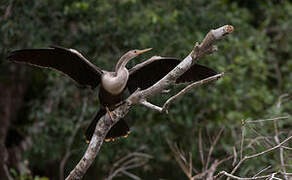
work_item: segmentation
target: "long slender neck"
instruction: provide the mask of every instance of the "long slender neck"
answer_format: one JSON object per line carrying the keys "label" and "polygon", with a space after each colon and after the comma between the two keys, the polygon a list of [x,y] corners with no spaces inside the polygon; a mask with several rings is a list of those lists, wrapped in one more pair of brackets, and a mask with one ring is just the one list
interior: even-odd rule
{"label": "long slender neck", "polygon": [[130,61],[129,60],[133,59],[127,55],[129,54],[126,54],[121,57],[116,65],[115,70],[115,72],[117,72],[123,68],[125,68],[126,64]]}

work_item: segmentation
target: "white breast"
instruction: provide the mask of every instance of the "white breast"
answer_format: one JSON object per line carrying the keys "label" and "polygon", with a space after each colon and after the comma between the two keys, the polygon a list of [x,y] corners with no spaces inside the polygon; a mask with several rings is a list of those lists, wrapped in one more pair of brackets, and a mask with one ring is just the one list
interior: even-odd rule
{"label": "white breast", "polygon": [[112,94],[118,94],[123,91],[123,90],[125,87],[126,86],[129,75],[128,70],[124,68],[124,69],[121,70],[117,72],[119,73],[115,75],[115,73],[109,72],[104,73],[101,80],[104,88],[106,90]]}

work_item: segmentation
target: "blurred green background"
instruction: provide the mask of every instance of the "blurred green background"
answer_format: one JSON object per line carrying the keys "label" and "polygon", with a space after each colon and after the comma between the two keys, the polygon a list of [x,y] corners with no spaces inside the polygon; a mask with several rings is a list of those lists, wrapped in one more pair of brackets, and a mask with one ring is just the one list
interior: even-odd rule
{"label": "blurred green background", "polygon": [[[57,72],[6,62],[5,57],[13,50],[27,48],[44,48],[50,45],[57,45],[76,49],[98,66],[110,71],[121,55],[131,49],[140,49],[152,47],[152,51],[132,61],[129,67],[154,55],[184,58],[192,49],[196,41],[201,42],[208,31],[229,23],[235,27],[235,32],[217,43],[218,51],[211,55],[200,59],[199,63],[213,68],[219,72],[227,72],[224,77],[216,82],[198,87],[170,106],[170,115],[160,114],[144,107],[134,107],[128,115],[132,132],[127,138],[104,144],[94,163],[88,171],[84,179],[103,179],[108,177],[115,162],[132,152],[142,152],[152,156],[144,165],[128,171],[143,179],[186,179],[167,143],[167,139],[193,155],[192,159],[194,168],[201,170],[202,166],[199,156],[198,135],[202,131],[203,150],[206,156],[211,143],[217,133],[224,127],[224,131],[215,148],[211,161],[222,159],[233,154],[233,146],[239,151],[242,126],[242,120],[251,120],[287,116],[289,119],[279,120],[280,140],[292,134],[292,127],[290,115],[292,113],[290,97],[292,86],[292,2],[282,0],[259,1],[249,0],[197,0],[151,1],[139,0],[13,0],[2,0],[0,6],[0,95],[1,143],[0,147],[1,163],[6,162],[11,176],[16,179],[59,179],[63,161],[65,176],[72,170],[82,156],[87,147],[83,135],[87,125],[98,108],[97,92],[78,88],[75,83],[65,76]],[[244,154],[252,154],[276,145],[274,141],[274,126],[273,122],[250,124],[245,127],[246,138]],[[245,177],[251,176],[268,165],[273,165],[269,172],[280,170],[279,152],[275,152],[244,163],[236,174]],[[286,169],[292,171],[292,150],[284,150]],[[230,171],[232,167],[232,159],[219,166],[216,172],[223,170]],[[165,95],[152,98],[151,102],[160,105],[171,95]],[[280,106],[276,106],[280,96],[287,93]],[[185,86],[171,87],[173,94]],[[129,179],[128,175],[122,174],[115,179]],[[255,144],[250,142],[255,138],[260,138]]]}

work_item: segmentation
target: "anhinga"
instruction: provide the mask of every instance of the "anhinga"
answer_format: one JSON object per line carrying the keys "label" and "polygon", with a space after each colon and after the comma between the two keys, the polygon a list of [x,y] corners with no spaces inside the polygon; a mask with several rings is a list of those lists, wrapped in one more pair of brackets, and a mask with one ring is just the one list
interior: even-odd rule
{"label": "anhinga", "polygon": [[[85,86],[89,86],[93,89],[100,84],[99,98],[101,105],[100,109],[88,127],[85,135],[87,140],[90,140],[94,132],[98,120],[106,113],[114,109],[120,102],[124,100],[124,93],[127,88],[131,94],[138,88],[144,89],[149,87],[158,81],[163,77],[181,62],[179,59],[158,57],[152,60],[148,63],[140,63],[128,71],[125,65],[133,58],[152,49],[136,50],[132,50],[123,55],[117,63],[114,72],[105,71],[97,67],[89,61],[77,51],[73,49],[69,49],[53,46],[51,48],[39,49],[25,49],[13,51],[7,58],[8,60],[48,68],[52,68],[60,71],[66,74],[74,80],[80,85]],[[195,64],[180,77],[176,81],[176,83],[182,83],[186,82],[197,81],[217,74],[215,71],[207,67],[201,65]],[[107,134],[105,140],[111,140],[121,136],[127,136],[130,132],[127,124],[124,119],[120,119],[110,130]]]}

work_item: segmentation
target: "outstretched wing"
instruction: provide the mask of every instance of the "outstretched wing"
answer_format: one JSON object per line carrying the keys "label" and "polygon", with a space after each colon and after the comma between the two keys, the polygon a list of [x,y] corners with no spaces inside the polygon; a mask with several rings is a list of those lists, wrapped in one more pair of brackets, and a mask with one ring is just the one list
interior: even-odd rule
{"label": "outstretched wing", "polygon": [[55,46],[50,47],[52,48],[40,49],[26,49],[18,50],[11,52],[7,59],[11,61],[33,65],[42,67],[55,69],[60,71],[69,76],[79,84],[83,86],[91,86],[91,88],[95,88],[100,82],[100,78],[102,73],[101,69],[100,69],[90,62],[77,51],[73,49],[68,49]]}
{"label": "outstretched wing", "polygon": [[[145,89],[151,86],[157,82],[173,69],[182,61],[180,60],[175,58],[157,57],[157,59],[153,59],[139,64],[134,67],[129,71],[130,73],[129,79],[127,84],[128,90],[129,88],[130,93],[132,93],[138,88]],[[218,74],[212,69],[198,64],[194,64],[192,67],[176,80],[176,83],[181,83],[198,81],[209,77]]]}

